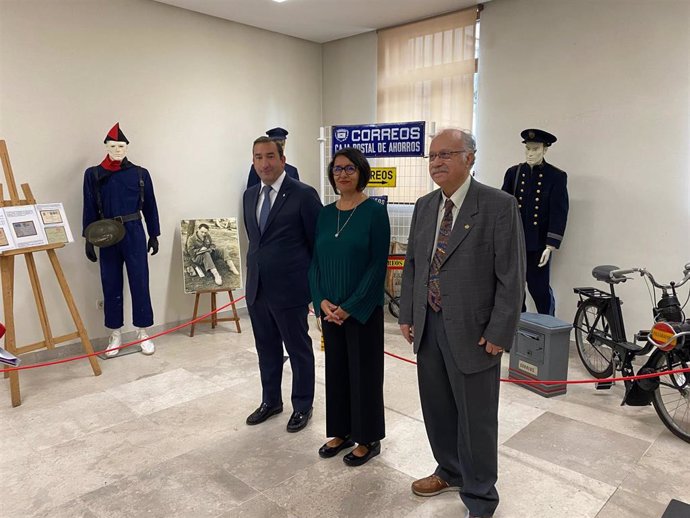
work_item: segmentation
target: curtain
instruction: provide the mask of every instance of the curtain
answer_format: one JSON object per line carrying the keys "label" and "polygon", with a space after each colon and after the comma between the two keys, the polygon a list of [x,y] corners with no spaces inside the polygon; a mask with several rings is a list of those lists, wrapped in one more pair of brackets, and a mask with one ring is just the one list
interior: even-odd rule
{"label": "curtain", "polygon": [[474,95],[474,76],[476,69],[475,42],[478,12],[477,7],[422,21],[379,31],[378,36],[378,73],[377,116],[378,122],[394,122],[418,120],[437,122],[437,127],[456,127],[472,130]]}

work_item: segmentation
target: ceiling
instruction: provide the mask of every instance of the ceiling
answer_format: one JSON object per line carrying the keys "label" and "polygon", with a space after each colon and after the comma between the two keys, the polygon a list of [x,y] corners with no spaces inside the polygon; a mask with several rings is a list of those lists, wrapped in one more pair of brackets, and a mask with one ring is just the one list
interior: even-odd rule
{"label": "ceiling", "polygon": [[335,40],[382,28],[389,27],[463,9],[478,4],[478,0],[285,0],[282,4],[269,0],[154,0],[159,2],[279,33],[319,43]]}

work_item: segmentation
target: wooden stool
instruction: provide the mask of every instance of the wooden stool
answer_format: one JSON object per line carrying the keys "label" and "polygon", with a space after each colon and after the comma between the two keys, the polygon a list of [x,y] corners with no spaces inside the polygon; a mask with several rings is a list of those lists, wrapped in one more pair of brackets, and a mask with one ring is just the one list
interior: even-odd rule
{"label": "wooden stool", "polygon": [[195,299],[194,310],[192,320],[197,320],[199,303],[200,298],[203,293],[209,293],[211,296],[211,309],[214,313],[209,317],[192,324],[190,330],[190,337],[194,337],[195,327],[197,323],[206,323],[210,322],[213,330],[217,326],[218,322],[233,321],[236,323],[237,332],[241,334],[240,320],[235,305],[232,291],[228,290],[227,292],[232,303],[231,305],[233,316],[219,318],[217,313],[214,312],[217,308],[217,301],[216,296],[218,291],[211,290],[209,291],[200,291],[195,293]]}

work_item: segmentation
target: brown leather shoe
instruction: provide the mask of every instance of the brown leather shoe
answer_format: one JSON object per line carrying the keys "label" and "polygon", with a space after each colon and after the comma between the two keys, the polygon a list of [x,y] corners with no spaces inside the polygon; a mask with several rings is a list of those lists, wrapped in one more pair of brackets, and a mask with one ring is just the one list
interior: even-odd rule
{"label": "brown leather shoe", "polygon": [[432,474],[430,476],[414,481],[411,487],[414,494],[424,497],[431,497],[445,492],[454,491],[459,491],[460,487],[456,486],[452,486],[447,482],[436,475]]}

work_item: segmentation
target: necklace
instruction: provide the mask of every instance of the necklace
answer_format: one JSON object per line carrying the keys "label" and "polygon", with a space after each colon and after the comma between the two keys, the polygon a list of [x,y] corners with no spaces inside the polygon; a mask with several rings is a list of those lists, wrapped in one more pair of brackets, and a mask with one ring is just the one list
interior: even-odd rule
{"label": "necklace", "polygon": [[359,204],[354,207],[354,208],[341,228],[340,223],[340,209],[337,209],[337,230],[335,234],[334,233],[335,238],[338,238],[354,214]]}

